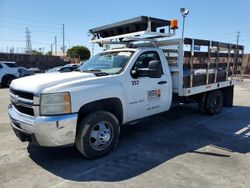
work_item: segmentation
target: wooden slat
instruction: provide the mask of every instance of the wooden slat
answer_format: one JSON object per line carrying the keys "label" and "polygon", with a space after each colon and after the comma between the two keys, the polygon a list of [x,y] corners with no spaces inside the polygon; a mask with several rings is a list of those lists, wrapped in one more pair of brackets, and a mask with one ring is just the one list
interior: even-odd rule
{"label": "wooden slat", "polygon": [[[194,52],[194,56],[192,57],[207,57],[207,58],[209,57],[209,53],[207,52]],[[218,53],[219,57],[226,58],[228,57],[228,53],[219,53],[219,55]],[[184,57],[191,57],[191,52],[187,51],[184,52]],[[211,55],[211,57],[217,57],[217,53],[216,52],[212,52]],[[236,57],[239,58],[243,58],[243,55],[241,54],[237,54]],[[230,58],[234,58],[235,57],[233,53],[231,53],[230,56]]]}
{"label": "wooden slat", "polygon": [[[229,43],[220,42],[216,41],[211,41],[212,42],[211,46],[217,47],[219,45],[220,48],[229,48],[231,44],[232,49],[233,48],[237,47],[237,49],[242,50],[244,49],[244,46],[240,45],[233,44]],[[209,42],[211,42],[208,40],[198,39],[194,39],[194,45],[205,46],[209,46]],[[184,40],[184,44],[186,44],[191,45],[192,43],[192,39],[190,38],[185,38]]]}

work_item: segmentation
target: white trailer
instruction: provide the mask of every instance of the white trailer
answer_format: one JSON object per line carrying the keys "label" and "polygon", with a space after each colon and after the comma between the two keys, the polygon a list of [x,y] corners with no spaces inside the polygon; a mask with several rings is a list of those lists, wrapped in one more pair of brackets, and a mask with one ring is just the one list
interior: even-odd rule
{"label": "white trailer", "polygon": [[[54,74],[42,74],[14,80],[10,87],[11,103],[9,107],[9,114],[12,127],[21,141],[28,141],[46,147],[76,145],[79,151],[88,158],[97,158],[107,154],[117,145],[119,139],[120,127],[142,118],[169,110],[172,105],[180,103],[188,103],[193,102],[198,103],[200,108],[205,112],[211,115],[217,115],[223,106],[233,107],[233,91],[234,83],[242,80],[240,70],[243,54],[243,46],[199,39],[164,39],[173,37],[178,26],[176,20],[170,21],[143,16],[135,18],[89,30],[93,37],[91,41],[107,48],[102,52],[96,55],[82,65],[77,72]],[[109,48],[117,44],[118,48]]]}

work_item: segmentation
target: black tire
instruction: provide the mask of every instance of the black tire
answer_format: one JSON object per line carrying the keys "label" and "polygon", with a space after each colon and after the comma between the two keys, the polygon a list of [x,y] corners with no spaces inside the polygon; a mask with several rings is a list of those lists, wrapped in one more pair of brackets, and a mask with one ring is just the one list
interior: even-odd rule
{"label": "black tire", "polygon": [[223,95],[221,91],[219,90],[215,90],[217,91],[213,91],[209,93],[206,99],[206,109],[207,113],[211,115],[215,115],[219,113],[221,111],[223,104]]}
{"label": "black tire", "polygon": [[112,114],[108,112],[104,111],[97,111],[92,113],[85,118],[80,121],[77,128],[76,139],[76,146],[80,153],[82,154],[89,159],[94,159],[99,158],[106,155],[112,151],[117,144],[119,139],[120,132],[120,128],[118,119]]}
{"label": "black tire", "polygon": [[11,75],[7,75],[3,77],[2,82],[4,87],[9,87],[13,79],[14,81],[15,77],[16,76]]}
{"label": "black tire", "polygon": [[199,103],[199,108],[203,113],[207,113],[206,106],[207,93],[205,93],[199,98],[198,105]]}

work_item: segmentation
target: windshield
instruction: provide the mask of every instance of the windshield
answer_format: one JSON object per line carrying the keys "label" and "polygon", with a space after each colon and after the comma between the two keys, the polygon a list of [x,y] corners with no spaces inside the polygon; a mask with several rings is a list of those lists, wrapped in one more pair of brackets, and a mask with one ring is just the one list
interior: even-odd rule
{"label": "windshield", "polygon": [[128,61],[131,56],[132,56],[133,52],[131,51],[120,51],[116,52],[106,52],[100,53],[94,56],[89,60],[85,62],[79,67],[80,71],[86,72],[90,71],[94,71],[101,72],[108,74],[115,74],[120,73],[120,71],[124,68]]}

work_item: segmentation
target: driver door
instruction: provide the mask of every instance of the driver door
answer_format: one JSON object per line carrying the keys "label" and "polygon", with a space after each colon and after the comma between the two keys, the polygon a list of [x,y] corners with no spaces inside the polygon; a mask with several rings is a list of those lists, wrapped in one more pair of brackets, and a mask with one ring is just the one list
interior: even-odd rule
{"label": "driver door", "polygon": [[135,77],[130,73],[139,69],[147,69],[149,65],[150,61],[157,60],[161,61],[159,55],[157,51],[146,51],[139,55],[132,68],[129,75],[127,77],[127,83],[128,83],[127,87],[128,109],[128,121],[130,121],[165,111],[168,109],[168,89],[167,76],[164,75],[164,71],[161,63],[162,74],[160,78],[151,78],[148,76],[141,76]]}

